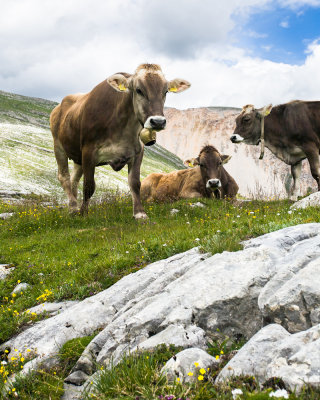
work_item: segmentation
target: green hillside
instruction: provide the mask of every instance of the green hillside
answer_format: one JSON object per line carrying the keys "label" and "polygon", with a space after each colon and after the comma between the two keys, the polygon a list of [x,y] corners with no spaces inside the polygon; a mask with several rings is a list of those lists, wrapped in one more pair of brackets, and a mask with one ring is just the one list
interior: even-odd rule
{"label": "green hillside", "polygon": [[[0,196],[34,193],[39,194],[55,194],[58,198],[63,198],[63,191],[57,179],[57,167],[53,151],[53,145],[51,133],[49,127],[49,116],[51,111],[57,103],[47,100],[23,96],[0,91]],[[145,150],[145,154],[141,170],[141,179],[153,172],[167,172],[177,169],[184,168],[182,161],[176,156],[157,144]],[[97,168],[96,173],[97,190],[96,196],[100,195],[108,189],[128,191],[127,178],[127,167],[119,172],[115,172],[108,166]]]}

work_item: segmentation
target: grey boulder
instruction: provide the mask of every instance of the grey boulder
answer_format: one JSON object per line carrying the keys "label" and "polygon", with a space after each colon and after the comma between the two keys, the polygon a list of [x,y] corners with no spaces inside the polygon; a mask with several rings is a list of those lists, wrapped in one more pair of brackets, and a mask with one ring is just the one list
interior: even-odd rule
{"label": "grey boulder", "polygon": [[219,363],[220,362],[203,350],[198,348],[190,348],[182,351],[178,353],[167,362],[160,372],[167,376],[168,380],[172,382],[177,380],[177,378],[182,382],[194,382],[198,380],[198,376],[204,376],[212,370],[218,369]]}
{"label": "grey boulder", "polygon": [[320,324],[302,332],[291,334],[280,325],[276,324],[272,324],[263,328],[246,343],[224,368],[219,374],[216,383],[222,382],[236,376],[255,376],[259,382],[261,384],[274,377],[281,378],[288,389],[300,391],[303,386],[307,384],[314,386],[320,386]]}
{"label": "grey boulder", "polygon": [[308,207],[319,207],[320,205],[320,191],[313,193],[310,195],[294,203],[291,207],[291,209],[304,209]]}

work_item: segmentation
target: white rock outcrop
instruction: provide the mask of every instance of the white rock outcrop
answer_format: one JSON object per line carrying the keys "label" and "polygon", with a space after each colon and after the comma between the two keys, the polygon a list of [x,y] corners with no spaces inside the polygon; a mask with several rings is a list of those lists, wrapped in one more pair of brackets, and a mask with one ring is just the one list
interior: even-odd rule
{"label": "white rock outcrop", "polygon": [[21,292],[26,290],[31,287],[31,285],[25,282],[21,282],[23,283],[20,283],[16,286],[15,287],[12,292],[11,294],[14,294],[21,293]]}
{"label": "white rock outcrop", "polygon": [[320,324],[302,332],[291,334],[280,325],[276,324],[271,324],[262,329],[246,343],[224,368],[219,374],[216,382],[221,382],[235,376],[255,376],[261,384],[272,378],[276,377],[282,379],[287,389],[300,391],[303,386],[307,384],[314,386],[320,386]]}
{"label": "white rock outcrop", "polygon": [[66,309],[55,316],[42,321],[2,345],[25,353],[27,348],[37,351],[38,356],[24,367],[23,373],[34,368],[42,361],[52,365],[61,346],[70,339],[91,334],[97,329],[101,330],[84,351],[67,381],[79,385],[95,372],[96,362],[108,365],[109,361],[118,362],[125,353],[140,349],[149,349],[162,342],[205,349],[207,339],[221,334],[249,339],[266,324],[279,321],[292,332],[312,327],[320,323],[319,307],[320,301],[320,265],[317,261],[320,256],[320,224],[313,223],[290,227],[245,242],[243,251],[225,252],[212,256],[200,254],[196,248],[161,261],[156,262],[133,274],[128,275],[106,290]]}
{"label": "white rock outcrop", "polygon": [[207,353],[203,350],[198,348],[190,348],[182,351],[178,353],[167,362],[162,369],[161,372],[166,375],[169,381],[176,381],[177,378],[179,378],[180,382],[196,382],[199,375],[205,376],[210,370],[218,369],[219,363],[216,359]]}
{"label": "white rock outcrop", "polygon": [[0,264],[0,280],[2,280],[6,278],[12,271],[13,273],[14,267],[10,267],[10,264]]}
{"label": "white rock outcrop", "polygon": [[291,207],[291,209],[304,209],[308,207],[320,207],[320,193],[319,191],[314,193],[294,203]]}

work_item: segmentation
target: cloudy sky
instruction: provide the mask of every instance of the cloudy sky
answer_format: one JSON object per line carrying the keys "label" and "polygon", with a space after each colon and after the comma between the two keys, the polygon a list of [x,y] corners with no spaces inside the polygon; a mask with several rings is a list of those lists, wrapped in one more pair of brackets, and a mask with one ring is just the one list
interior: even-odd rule
{"label": "cloudy sky", "polygon": [[1,0],[0,27],[0,90],[60,101],[66,94],[89,91],[98,83],[118,71],[133,72],[140,63],[147,62],[160,64],[167,79],[184,78],[192,82],[192,87],[184,93],[168,95],[166,105],[181,108],[204,106],[240,106],[250,103],[260,106],[270,102],[277,104],[295,99],[320,99],[320,0],[86,0]]}

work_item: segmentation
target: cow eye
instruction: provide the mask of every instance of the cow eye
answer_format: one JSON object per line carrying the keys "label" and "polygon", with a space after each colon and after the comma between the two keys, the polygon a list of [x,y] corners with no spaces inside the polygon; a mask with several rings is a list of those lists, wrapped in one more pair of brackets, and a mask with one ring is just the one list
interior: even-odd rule
{"label": "cow eye", "polygon": [[250,116],[246,116],[242,119],[246,122],[250,121],[251,117],[250,119]]}
{"label": "cow eye", "polygon": [[136,93],[142,96],[144,96],[143,92],[138,88],[136,89]]}

